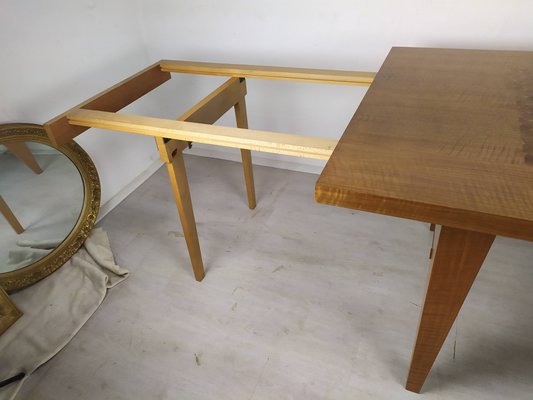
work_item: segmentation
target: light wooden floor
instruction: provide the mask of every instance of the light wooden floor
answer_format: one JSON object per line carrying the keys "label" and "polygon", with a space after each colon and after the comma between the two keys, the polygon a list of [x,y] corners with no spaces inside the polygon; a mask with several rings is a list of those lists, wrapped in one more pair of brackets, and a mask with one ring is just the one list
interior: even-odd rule
{"label": "light wooden floor", "polygon": [[255,167],[258,207],[248,211],[239,163],[190,156],[186,159],[207,276],[201,284],[194,281],[165,169],[161,169],[99,223],[108,233],[119,263],[133,271],[129,279],[111,291],[101,307],[66,348],[32,377],[19,398],[36,399],[276,399],[530,399],[533,389],[533,244],[498,237],[420,396],[403,390],[426,279],[431,233],[426,224],[318,205],[313,202],[315,175],[261,167]]}

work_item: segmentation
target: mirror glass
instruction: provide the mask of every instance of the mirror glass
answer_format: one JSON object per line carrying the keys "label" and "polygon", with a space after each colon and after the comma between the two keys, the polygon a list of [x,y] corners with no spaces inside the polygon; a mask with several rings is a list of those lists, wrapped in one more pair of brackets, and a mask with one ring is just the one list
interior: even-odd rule
{"label": "mirror glass", "polygon": [[12,141],[0,143],[0,273],[14,271],[25,267],[44,257],[55,249],[71,232],[80,217],[84,201],[84,187],[82,178],[77,168],[68,157],[53,147],[44,144],[28,141]]}

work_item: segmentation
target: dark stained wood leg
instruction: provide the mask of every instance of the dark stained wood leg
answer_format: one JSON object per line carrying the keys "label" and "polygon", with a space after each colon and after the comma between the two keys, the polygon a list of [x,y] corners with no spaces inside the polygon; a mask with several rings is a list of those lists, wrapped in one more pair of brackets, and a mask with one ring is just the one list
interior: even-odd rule
{"label": "dark stained wood leg", "polygon": [[[251,154],[251,150],[241,149],[242,164],[247,192],[248,204],[250,209],[255,209],[256,205],[256,200]],[[247,129],[248,125],[246,107],[244,96],[234,107],[235,111],[237,127]]]}
{"label": "dark stained wood leg", "polygon": [[38,174],[42,173],[42,170],[31,152],[27,146],[24,142],[9,142],[7,143],[3,143],[16,157],[26,165],[34,172]]}
{"label": "dark stained wood leg", "polygon": [[201,253],[192,204],[182,151],[176,151],[171,160],[166,163],[181,222],[191,261],[194,274],[196,280],[200,281],[204,278],[205,274]]}
{"label": "dark stained wood leg", "polygon": [[495,238],[494,234],[492,235],[442,226],[437,228],[436,235],[436,246],[433,252],[430,269],[429,279],[419,325],[417,337],[406,386],[407,390],[419,393],[432,366],[466,297]]}

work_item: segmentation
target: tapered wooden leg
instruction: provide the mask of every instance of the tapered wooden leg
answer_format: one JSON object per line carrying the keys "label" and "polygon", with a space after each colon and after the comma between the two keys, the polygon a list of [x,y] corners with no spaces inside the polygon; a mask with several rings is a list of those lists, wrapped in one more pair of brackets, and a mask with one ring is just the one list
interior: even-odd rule
{"label": "tapered wooden leg", "polygon": [[254,183],[253,171],[252,167],[251,154],[250,150],[241,149],[241,155],[244,174],[245,181],[247,192],[247,196],[249,209],[255,209],[256,205],[256,201]]}
{"label": "tapered wooden leg", "polygon": [[31,170],[37,174],[42,173],[42,170],[33,155],[24,142],[9,142],[7,143],[3,143],[16,157],[28,166]]}
{"label": "tapered wooden leg", "polygon": [[436,228],[436,246],[432,256],[429,279],[419,325],[417,337],[405,389],[419,393],[428,374],[471,287],[486,256],[496,236],[442,226]]}
{"label": "tapered wooden leg", "polygon": [[15,231],[18,235],[24,232],[24,229],[10,208],[0,195],[0,212],[5,218]]}
{"label": "tapered wooden leg", "polygon": [[[253,172],[251,154],[250,150],[241,149],[241,155],[244,175],[247,192],[248,204],[250,209],[254,209],[256,206],[256,202]],[[246,108],[244,96],[239,102],[235,104],[234,108],[236,117],[237,127],[247,129],[248,127]]]}
{"label": "tapered wooden leg", "polygon": [[205,275],[194,215],[193,211],[192,204],[182,151],[177,151],[173,156],[170,162],[166,163],[176,203],[180,217],[184,235],[187,245],[193,269],[194,275],[197,281],[201,281]]}

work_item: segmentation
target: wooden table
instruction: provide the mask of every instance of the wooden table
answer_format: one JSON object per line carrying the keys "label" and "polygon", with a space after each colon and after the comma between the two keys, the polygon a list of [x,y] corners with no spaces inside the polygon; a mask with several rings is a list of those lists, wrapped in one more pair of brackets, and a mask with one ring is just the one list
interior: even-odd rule
{"label": "wooden table", "polygon": [[[419,392],[496,235],[533,240],[533,52],[510,52],[393,48],[377,76],[371,72],[344,71],[161,60],[52,119],[44,125],[53,144],[67,143],[90,127],[154,136],[162,159],[167,166],[195,277],[200,282],[205,274],[182,152],[192,142],[240,148],[249,207],[256,205],[250,150],[329,160],[316,186],[316,198],[319,202],[438,224],[432,255],[430,277],[406,389]],[[262,131],[248,129],[245,100],[247,78],[284,80],[330,84],[371,86],[339,143],[331,139]],[[180,73],[225,76],[230,78],[176,120],[124,114],[118,111],[170,79],[171,73]],[[211,125],[232,108],[235,112],[237,128]]]}
{"label": "wooden table", "polygon": [[419,392],[482,264],[496,235],[533,240],[533,52],[488,51],[406,48],[393,48],[384,63],[338,144],[316,184],[315,195],[317,202],[438,224],[432,253],[429,279],[406,387],[410,391]]}

